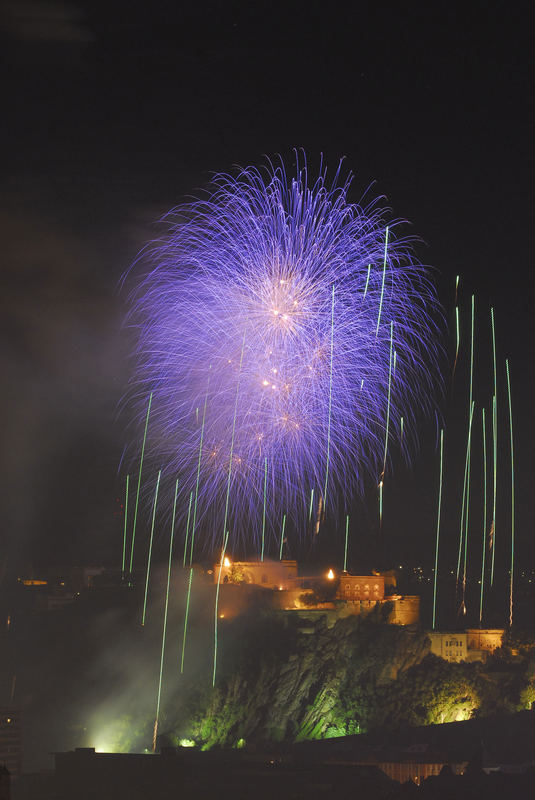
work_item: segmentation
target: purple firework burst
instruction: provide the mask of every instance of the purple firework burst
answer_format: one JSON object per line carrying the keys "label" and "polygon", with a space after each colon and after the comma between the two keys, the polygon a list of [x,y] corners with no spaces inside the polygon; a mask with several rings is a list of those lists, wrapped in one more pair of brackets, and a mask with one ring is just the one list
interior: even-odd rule
{"label": "purple firework burst", "polygon": [[153,393],[148,447],[169,479],[178,477],[185,510],[190,493],[197,494],[197,522],[207,543],[221,542],[225,518],[232,539],[256,540],[265,521],[266,531],[279,529],[283,513],[294,519],[297,529],[306,528],[310,493],[333,512],[337,504],[348,505],[368,473],[379,480],[386,464],[387,450],[400,436],[400,416],[404,418],[403,448],[409,445],[418,412],[431,410],[437,381],[436,296],[425,269],[413,259],[410,240],[397,236],[398,222],[387,223],[387,210],[377,201],[365,207],[347,201],[351,177],[341,183],[339,170],[329,184],[323,167],[314,183],[310,182],[306,166],[298,163],[295,177],[288,177],[282,165],[242,169],[234,176],[216,175],[206,198],[180,207],[165,218],[166,232],[146,249],[141,260],[148,267],[132,296],[131,321],[138,331],[136,393],[142,404]]}

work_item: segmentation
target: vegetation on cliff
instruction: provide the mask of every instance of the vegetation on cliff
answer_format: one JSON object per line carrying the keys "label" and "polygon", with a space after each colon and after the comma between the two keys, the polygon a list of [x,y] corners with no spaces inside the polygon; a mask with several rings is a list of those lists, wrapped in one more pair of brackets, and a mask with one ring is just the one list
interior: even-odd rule
{"label": "vegetation on cliff", "polygon": [[349,617],[330,623],[326,615],[311,611],[293,615],[268,614],[262,617],[242,618],[225,626],[218,684],[213,690],[201,675],[182,685],[171,702],[160,729],[173,744],[186,739],[204,748],[240,746],[243,742],[260,745],[269,742],[287,742],[351,734],[381,728],[442,723],[503,711],[516,711],[530,706],[535,697],[535,661],[528,650],[514,660],[507,650],[483,663],[448,663],[430,654],[428,638],[424,632],[385,624],[384,617],[388,609],[378,610],[364,618]]}

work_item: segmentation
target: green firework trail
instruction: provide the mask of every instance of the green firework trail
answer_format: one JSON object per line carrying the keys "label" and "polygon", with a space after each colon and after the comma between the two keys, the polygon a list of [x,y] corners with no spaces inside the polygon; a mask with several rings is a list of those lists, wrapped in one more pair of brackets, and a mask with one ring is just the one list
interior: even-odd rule
{"label": "green firework trail", "polygon": [[190,519],[191,515],[191,511],[193,496],[193,492],[190,492],[187,520],[185,540],[184,545],[183,561],[183,565],[185,568],[187,557],[187,550],[189,535]]}
{"label": "green firework trail", "polygon": [[129,484],[129,476],[127,473],[126,480],[125,500],[124,523],[123,541],[122,562],[122,575],[124,579],[126,559],[127,533],[127,524],[128,506]]}
{"label": "green firework trail", "polygon": [[349,515],[346,515],[345,538],[344,558],[344,562],[343,571],[347,573],[347,560],[348,544],[349,522]]}
{"label": "green firework trail", "polygon": [[506,371],[508,396],[510,431],[510,447],[511,469],[511,551],[510,574],[510,596],[509,619],[509,625],[512,626],[513,618],[513,595],[514,573],[515,534],[515,492],[514,469],[513,425],[511,390],[509,367],[508,359],[506,359]]}
{"label": "green firework trail", "polygon": [[473,382],[474,360],[474,335],[475,313],[475,297],[476,296],[472,295],[471,302],[471,338],[470,361],[470,409],[472,405],[473,395]]}
{"label": "green firework trail", "polygon": [[390,227],[386,226],[385,235],[385,241],[384,256],[383,267],[382,280],[380,300],[376,330],[376,337],[378,336],[380,324],[383,303],[385,282],[387,263],[388,237],[389,239],[389,228]]}
{"label": "green firework trail", "polygon": [[[210,380],[210,375],[209,373],[203,411],[198,460],[196,480],[194,505],[191,538],[190,555],[189,562],[191,566],[193,560],[194,544],[196,528],[197,512],[198,496],[200,477],[201,462],[204,437],[206,414],[208,395]],[[210,364],[209,370],[211,370],[211,366]]]}
{"label": "green firework trail", "polygon": [[[190,568],[187,591],[184,622],[182,652],[181,657],[181,673],[183,673],[183,669],[189,612],[193,575],[192,563],[193,559],[196,524],[198,496],[200,477],[200,473],[204,435],[208,395],[210,383],[210,375],[209,373],[203,411],[199,447],[199,451],[196,480],[194,506],[191,534],[189,564]],[[184,552],[184,567],[187,559],[187,541],[190,522],[190,515],[192,499],[192,495],[190,492],[186,537]],[[210,364],[209,370],[211,370]]]}
{"label": "green firework trail", "polygon": [[145,623],[147,601],[151,562],[152,552],[154,532],[156,511],[159,487],[161,475],[161,470],[159,470],[157,479],[154,500],[151,527],[151,531],[149,547],[147,563],[145,587],[142,620],[142,627]]}
{"label": "green firework trail", "polygon": [[283,549],[284,541],[284,537],[286,521],[286,514],[284,514],[283,517],[282,527],[281,532],[280,545],[279,560],[282,560]]}
{"label": "green firework trail", "polygon": [[185,652],[187,632],[189,613],[191,594],[191,589],[193,577],[193,567],[190,565],[188,581],[188,587],[186,597],[186,601],[185,616],[183,632],[180,671],[182,675],[184,671],[184,666]]}
{"label": "green firework trail", "polygon": [[159,677],[155,720],[153,738],[153,752],[155,752],[159,718],[161,698],[163,671],[165,650],[169,597],[172,557],[174,534],[178,488],[178,478],[176,481],[173,506],[172,521],[170,536],[167,579],[163,626]]}
{"label": "green firework trail", "polygon": [[267,458],[264,458],[264,474],[263,497],[263,505],[262,528],[261,555],[261,561],[264,562],[265,536],[266,514],[267,488],[267,474],[268,470],[267,463]]}
{"label": "green firework trail", "polygon": [[313,506],[314,490],[312,487],[311,491],[309,509],[309,521],[310,523],[312,512]]}
{"label": "green firework trail", "polygon": [[458,289],[460,276],[458,274],[456,277],[455,290],[455,301],[454,299],[455,311],[456,335],[456,343],[455,356],[453,368],[452,373],[452,383],[454,377],[457,364],[460,344],[460,332],[459,309],[457,304],[458,296]]}
{"label": "green firework trail", "polygon": [[[475,298],[472,294],[471,307],[471,337],[470,360],[469,399],[469,425],[467,441],[467,446],[463,486],[462,505],[458,560],[456,582],[456,591],[457,591],[460,574],[461,558],[463,539],[463,524],[465,517],[465,508],[467,493],[467,486],[469,471],[471,435],[473,411],[473,375],[474,353],[474,330],[475,308]],[[463,590],[463,610],[464,608],[464,588]]]}
{"label": "green firework trail", "polygon": [[134,516],[131,547],[129,573],[132,573],[136,530],[139,500],[143,463],[146,441],[149,419],[153,395],[151,391],[146,417],[140,462],[138,478]]}
{"label": "green firework trail", "polygon": [[483,607],[485,572],[486,548],[487,504],[487,463],[486,440],[486,431],[485,410],[483,407],[482,412],[482,426],[483,448],[483,538],[482,555],[481,578],[480,601],[479,621],[480,627],[482,623]]}
{"label": "green firework trail", "polygon": [[454,377],[457,364],[460,344],[460,329],[459,310],[458,306],[455,307],[456,329],[456,343],[455,356],[453,370],[453,375]]}
{"label": "green firework trail", "polygon": [[493,499],[492,522],[492,534],[491,573],[491,586],[493,585],[494,577],[495,555],[496,517],[497,483],[497,372],[496,349],[495,324],[493,308],[491,306],[491,328],[492,338],[493,360],[494,391],[493,404],[492,426],[493,434]]}
{"label": "green firework trail", "polygon": [[331,423],[332,397],[333,354],[334,338],[334,314],[335,292],[335,287],[333,283],[332,289],[331,322],[330,353],[330,368],[329,391],[328,422],[327,443],[326,466],[326,470],[323,500],[324,514],[326,511],[327,489],[329,473],[330,453]]}
{"label": "green firework trail", "polygon": [[462,558],[464,536],[466,507],[466,498],[470,461],[471,439],[472,424],[473,418],[474,404],[473,401],[470,413],[469,426],[467,440],[463,486],[462,506],[460,527],[459,546],[457,570],[456,583],[456,589],[457,591],[459,581]]}
{"label": "green firework trail", "polygon": [[380,527],[382,527],[383,511],[383,488],[388,448],[390,416],[391,396],[392,376],[393,354],[393,323],[391,320],[390,329],[390,346],[389,369],[388,391],[387,402],[387,408],[385,430],[385,440],[383,460],[383,466],[382,473],[380,477],[379,488],[379,517]]}
{"label": "green firework trail", "polygon": [[373,265],[369,264],[368,266],[366,283],[365,286],[363,297],[366,297],[367,292],[369,283],[371,267]]}
{"label": "green firework trail", "polygon": [[382,527],[383,511],[383,480],[381,477],[381,479],[378,486],[379,490],[379,517],[380,527]]}
{"label": "green firework trail", "polygon": [[441,428],[440,443],[440,456],[439,479],[438,505],[437,516],[436,537],[435,558],[433,600],[432,629],[435,630],[436,616],[437,581],[438,577],[439,542],[440,534],[441,511],[443,476],[443,456],[444,434],[444,430]]}
{"label": "green firework trail", "polygon": [[217,666],[218,634],[218,609],[219,593],[221,574],[229,535],[229,531],[226,529],[228,517],[233,453],[235,436],[236,422],[238,404],[239,390],[245,343],[245,333],[244,333],[241,352],[237,384],[231,440],[228,475],[223,529],[224,535],[224,540],[217,584],[214,614],[214,651],[213,668],[212,685],[215,686]]}

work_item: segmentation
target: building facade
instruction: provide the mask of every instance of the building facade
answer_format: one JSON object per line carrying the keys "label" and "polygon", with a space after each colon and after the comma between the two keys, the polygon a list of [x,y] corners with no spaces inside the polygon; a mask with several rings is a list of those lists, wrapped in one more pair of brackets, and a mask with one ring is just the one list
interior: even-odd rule
{"label": "building facade", "polygon": [[439,632],[433,631],[428,634],[431,644],[431,652],[447,661],[454,662],[459,662],[467,659],[468,651],[468,638],[467,633],[449,632]]}

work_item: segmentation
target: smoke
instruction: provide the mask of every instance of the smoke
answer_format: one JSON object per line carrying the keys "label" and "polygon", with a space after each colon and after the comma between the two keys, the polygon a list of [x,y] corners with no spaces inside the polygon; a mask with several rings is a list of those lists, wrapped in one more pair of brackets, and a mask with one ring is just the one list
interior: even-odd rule
{"label": "smoke", "polygon": [[0,224],[3,246],[3,289],[0,306],[5,333],[0,348],[0,363],[3,377],[2,408],[3,426],[1,468],[5,538],[0,553],[0,561],[15,577],[22,562],[100,561],[110,550],[109,542],[114,532],[115,479],[124,439],[124,425],[116,423],[116,410],[128,378],[128,340],[121,329],[123,313],[116,290],[119,275],[146,232],[118,226],[117,242],[110,250],[106,225],[96,218],[89,226],[70,216],[50,193],[23,188],[4,191],[0,199]]}

